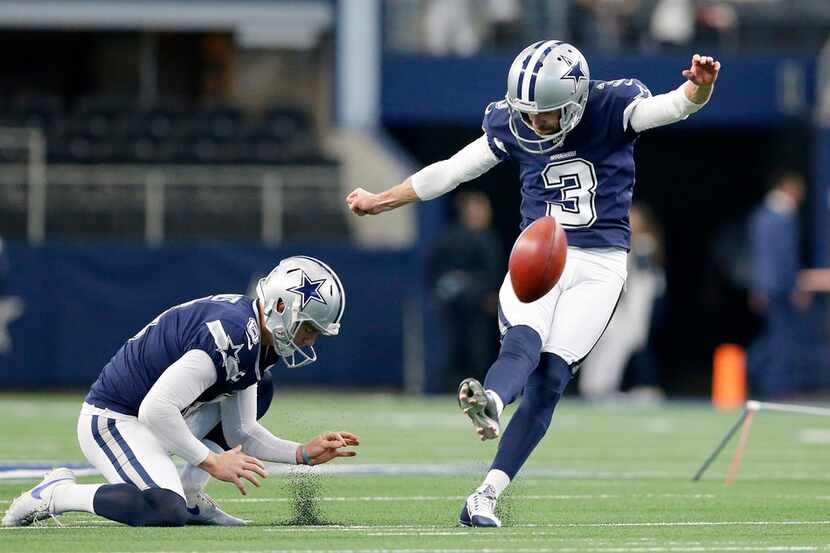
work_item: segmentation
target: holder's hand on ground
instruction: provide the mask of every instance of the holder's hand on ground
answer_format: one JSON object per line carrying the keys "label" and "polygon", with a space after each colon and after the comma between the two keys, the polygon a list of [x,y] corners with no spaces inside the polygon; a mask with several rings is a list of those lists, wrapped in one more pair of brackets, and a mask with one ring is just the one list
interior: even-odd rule
{"label": "holder's hand on ground", "polygon": [[378,195],[367,191],[361,188],[358,188],[347,195],[346,200],[347,205],[352,212],[360,216],[377,214],[382,211],[379,205],[379,201]]}
{"label": "holder's hand on ground", "polygon": [[[356,455],[356,451],[349,451],[340,449],[340,448],[359,445],[359,438],[352,433],[340,431],[342,432],[325,432],[314,438],[304,446],[300,446],[297,451],[297,460],[298,464],[305,464],[316,465],[324,463],[338,457],[352,457]],[[306,460],[303,452],[309,458]]]}
{"label": "holder's hand on ground", "polygon": [[219,454],[212,453],[198,466],[212,476],[220,480],[233,483],[243,495],[247,494],[242,478],[247,480],[257,487],[261,485],[256,475],[266,478],[267,473],[262,462],[255,458],[241,452],[241,446],[238,445],[232,449]]}

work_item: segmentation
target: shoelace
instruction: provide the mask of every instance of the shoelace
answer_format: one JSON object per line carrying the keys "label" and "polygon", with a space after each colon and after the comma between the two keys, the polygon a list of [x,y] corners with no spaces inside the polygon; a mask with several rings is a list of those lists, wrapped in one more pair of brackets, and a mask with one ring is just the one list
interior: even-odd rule
{"label": "shoelace", "polygon": [[472,501],[473,511],[485,511],[489,513],[493,513],[495,509],[496,498],[494,491],[490,485],[486,489],[473,495]]}
{"label": "shoelace", "polygon": [[204,493],[199,493],[197,497],[201,499],[207,503],[211,506],[218,509],[218,504],[208,495]]}

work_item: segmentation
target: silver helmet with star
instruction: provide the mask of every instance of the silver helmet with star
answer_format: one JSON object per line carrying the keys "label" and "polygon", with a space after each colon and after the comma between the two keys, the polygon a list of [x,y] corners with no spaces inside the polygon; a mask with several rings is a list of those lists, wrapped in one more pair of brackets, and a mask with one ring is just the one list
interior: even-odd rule
{"label": "silver helmet with star", "polygon": [[317,356],[313,346],[302,348],[296,344],[295,337],[301,325],[305,322],[312,324],[323,335],[330,336],[339,334],[340,323],[345,307],[345,293],[339,277],[329,266],[316,258],[305,256],[293,256],[282,260],[268,275],[259,280],[256,289],[258,298],[263,308],[267,329],[273,337],[276,351],[289,367],[298,367],[317,361]]}
{"label": "silver helmet with star", "polygon": [[[547,153],[562,145],[568,132],[574,129],[581,119],[588,99],[590,73],[587,61],[580,51],[571,44],[553,40],[536,42],[522,50],[514,60],[509,68],[506,99],[510,111],[509,128],[520,146],[530,153]],[[560,130],[550,135],[539,135],[529,125],[527,114],[535,114],[561,109]]]}

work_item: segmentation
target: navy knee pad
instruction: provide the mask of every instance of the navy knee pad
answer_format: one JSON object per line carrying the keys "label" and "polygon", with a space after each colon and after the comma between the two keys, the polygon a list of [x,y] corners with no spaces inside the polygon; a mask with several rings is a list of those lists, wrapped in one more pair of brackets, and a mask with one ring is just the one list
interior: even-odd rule
{"label": "navy knee pad", "polygon": [[539,334],[529,326],[521,325],[509,328],[503,337],[500,351],[498,357],[489,370],[485,379],[484,387],[495,391],[506,405],[512,403],[525,386],[531,373],[536,369],[539,362],[542,343]]}
{"label": "navy knee pad", "polygon": [[573,368],[563,358],[555,354],[546,352],[541,354],[538,372],[543,379],[543,386],[562,395],[567,385],[573,377]]}
{"label": "navy knee pad", "polygon": [[145,499],[146,503],[150,508],[150,513],[147,513],[144,526],[184,526],[188,519],[188,514],[185,500],[179,495],[171,490],[160,488],[150,488],[141,492]]}
{"label": "navy knee pad", "polygon": [[134,526],[182,526],[186,523],[188,515],[184,498],[171,490],[160,488],[152,488],[145,490],[140,490],[133,484],[105,484],[98,489],[93,500],[93,508],[95,513],[111,520]]}
{"label": "navy knee pad", "polygon": [[501,346],[499,357],[505,356],[517,361],[528,364],[532,369],[536,367],[539,361],[542,344],[541,338],[535,330],[528,326],[524,325],[511,327],[503,336],[501,342]]}

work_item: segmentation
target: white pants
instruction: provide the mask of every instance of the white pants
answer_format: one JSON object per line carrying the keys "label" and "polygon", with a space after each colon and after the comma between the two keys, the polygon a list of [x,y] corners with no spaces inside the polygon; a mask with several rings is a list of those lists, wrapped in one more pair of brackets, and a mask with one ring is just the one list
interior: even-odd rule
{"label": "white pants", "polygon": [[[135,417],[100,408],[84,403],[78,420],[77,435],[81,449],[89,462],[99,470],[109,483],[130,483],[142,490],[157,487],[171,490],[185,498],[179,473],[171,457],[171,451],[155,434]],[[202,438],[220,421],[220,407],[218,403],[209,403],[188,411],[185,416],[188,426],[195,436]]]}
{"label": "white pants", "polygon": [[557,285],[547,294],[535,302],[523,303],[516,297],[508,273],[499,292],[499,324],[502,335],[512,326],[527,325],[538,333],[542,342],[542,351],[558,355],[575,368],[589,353],[601,336],[609,322],[622,292],[627,273],[627,252],[617,249],[586,249],[569,247],[564,271]]}
{"label": "white pants", "polygon": [[580,393],[587,398],[601,398],[618,391],[622,382],[624,370],[631,356],[646,345],[650,329],[652,312],[656,300],[662,292],[664,286],[662,275],[655,272],[634,267],[628,276],[625,295],[619,306],[615,315],[607,330],[582,368],[579,383]]}

